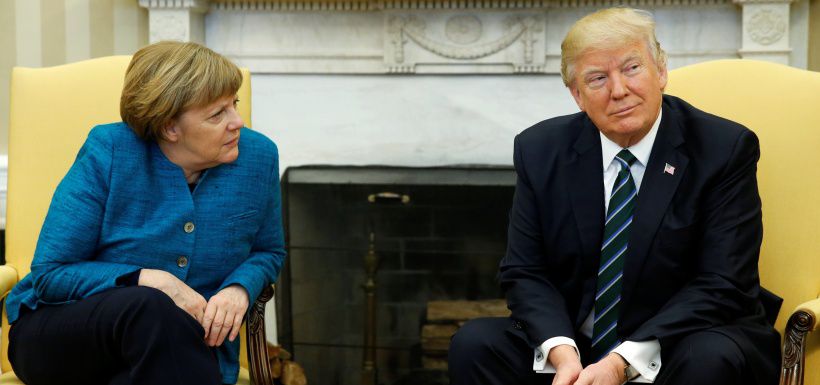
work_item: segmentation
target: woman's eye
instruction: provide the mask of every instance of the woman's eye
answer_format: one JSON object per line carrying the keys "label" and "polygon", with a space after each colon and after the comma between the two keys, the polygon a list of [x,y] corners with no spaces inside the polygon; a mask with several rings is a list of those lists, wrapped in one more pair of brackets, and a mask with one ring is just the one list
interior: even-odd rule
{"label": "woman's eye", "polygon": [[219,119],[222,115],[224,112],[224,110],[220,110],[220,111],[210,117],[209,120],[215,121]]}

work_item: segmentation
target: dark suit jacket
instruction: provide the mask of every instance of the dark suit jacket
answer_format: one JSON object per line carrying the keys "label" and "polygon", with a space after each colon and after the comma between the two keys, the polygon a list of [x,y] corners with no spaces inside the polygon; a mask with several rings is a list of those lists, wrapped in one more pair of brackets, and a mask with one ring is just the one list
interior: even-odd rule
{"label": "dark suit jacket", "polygon": [[[706,113],[677,98],[664,95],[662,119],[638,195],[625,261],[621,310],[617,331],[622,340],[641,341],[659,339],[662,352],[673,347],[678,338],[707,328],[727,335],[739,345],[759,378],[770,378],[779,366],[779,336],[765,320],[759,297],[758,258],[762,235],[761,208],[756,179],[756,164],[760,154],[756,135],[739,124]],[[518,177],[510,218],[508,250],[500,265],[499,277],[514,319],[509,331],[522,337],[534,348],[553,336],[574,336],[593,306],[605,214],[600,133],[584,112],[542,121],[519,134],[515,139],[514,162]],[[673,175],[663,171],[667,163],[675,168]]]}

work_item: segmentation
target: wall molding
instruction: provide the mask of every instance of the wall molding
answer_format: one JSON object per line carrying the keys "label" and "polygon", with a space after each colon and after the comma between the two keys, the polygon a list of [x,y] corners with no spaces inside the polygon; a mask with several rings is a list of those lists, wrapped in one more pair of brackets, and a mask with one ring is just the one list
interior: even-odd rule
{"label": "wall molding", "polygon": [[563,8],[629,6],[645,8],[649,7],[674,6],[706,6],[730,4],[733,0],[527,0],[515,1],[493,0],[411,0],[399,1],[347,0],[335,1],[309,0],[305,1],[293,0],[280,1],[276,0],[211,0],[211,9],[222,11],[303,11],[310,12],[321,11],[350,12],[396,10],[521,10]]}

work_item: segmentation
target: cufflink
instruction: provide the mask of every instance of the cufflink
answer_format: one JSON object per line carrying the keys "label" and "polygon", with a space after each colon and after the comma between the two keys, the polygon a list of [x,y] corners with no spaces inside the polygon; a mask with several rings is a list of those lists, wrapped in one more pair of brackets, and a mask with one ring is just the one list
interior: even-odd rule
{"label": "cufflink", "polygon": [[540,362],[541,361],[544,359],[544,356],[542,352],[541,351],[537,351],[539,352],[536,352],[535,357],[536,361]]}
{"label": "cufflink", "polygon": [[657,362],[653,361],[650,361],[648,367],[651,370],[657,370],[658,366]]}

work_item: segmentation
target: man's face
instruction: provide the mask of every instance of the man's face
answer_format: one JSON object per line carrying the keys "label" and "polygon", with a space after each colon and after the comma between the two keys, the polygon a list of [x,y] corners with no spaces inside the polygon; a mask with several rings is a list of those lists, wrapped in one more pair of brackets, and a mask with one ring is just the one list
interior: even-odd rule
{"label": "man's face", "polygon": [[625,148],[634,145],[648,133],[658,115],[662,99],[662,93],[667,81],[666,67],[659,69],[651,55],[645,43],[640,41],[617,48],[598,50],[590,50],[580,55],[575,64],[575,75],[569,89],[580,109],[586,112],[595,125],[606,137]]}

